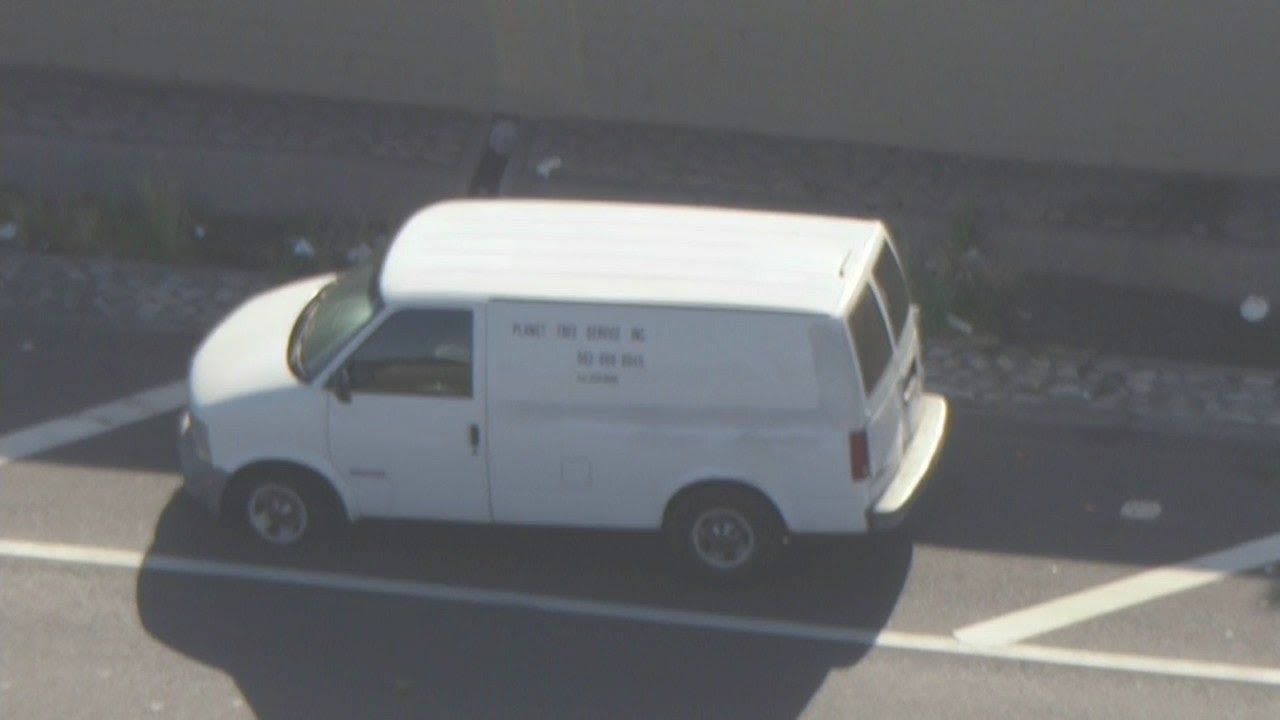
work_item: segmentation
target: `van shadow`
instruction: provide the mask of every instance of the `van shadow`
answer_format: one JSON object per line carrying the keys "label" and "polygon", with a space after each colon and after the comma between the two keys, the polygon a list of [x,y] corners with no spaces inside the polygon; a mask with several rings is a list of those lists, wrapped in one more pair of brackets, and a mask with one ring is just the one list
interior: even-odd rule
{"label": "van shadow", "polygon": [[[137,605],[143,625],[159,641],[233,677],[256,716],[265,718],[380,717],[793,717],[801,713],[832,670],[856,664],[869,648],[849,643],[806,641],[595,616],[589,612],[542,612],[475,600],[463,590],[452,603],[438,599],[440,586],[582,600],[650,609],[690,611],[874,630],[884,627],[902,590],[912,561],[912,545],[907,537],[808,543],[766,581],[727,588],[678,573],[657,537],[636,534],[395,524],[357,525],[339,541],[282,559],[263,551],[241,535],[218,525],[180,492],[165,507],[137,585]],[[424,595],[321,589],[302,582],[264,582],[173,570],[170,558],[189,558],[401,580],[432,585]]]}

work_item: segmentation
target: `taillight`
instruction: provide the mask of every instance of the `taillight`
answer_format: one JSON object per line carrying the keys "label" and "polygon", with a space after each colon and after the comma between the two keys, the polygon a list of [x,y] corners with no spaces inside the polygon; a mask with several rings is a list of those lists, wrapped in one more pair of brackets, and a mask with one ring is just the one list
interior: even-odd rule
{"label": "taillight", "polygon": [[849,443],[851,475],[854,482],[868,479],[870,462],[867,435],[865,431],[850,433]]}

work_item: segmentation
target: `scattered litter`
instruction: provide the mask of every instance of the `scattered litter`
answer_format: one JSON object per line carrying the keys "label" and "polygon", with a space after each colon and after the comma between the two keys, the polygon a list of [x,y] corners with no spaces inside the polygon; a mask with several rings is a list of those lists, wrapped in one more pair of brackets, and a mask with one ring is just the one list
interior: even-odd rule
{"label": "scattered litter", "polygon": [[946,318],[947,325],[953,329],[965,335],[972,335],[974,331],[973,325],[967,321],[952,314],[948,314]]}
{"label": "scattered litter", "polygon": [[1132,499],[1123,504],[1120,511],[1120,515],[1127,519],[1142,521],[1151,521],[1156,519],[1162,514],[1162,508],[1160,502],[1153,500]]}
{"label": "scattered litter", "polygon": [[563,160],[558,156],[553,156],[540,161],[536,168],[537,175],[544,180],[549,179],[553,172],[557,170],[563,166]]}
{"label": "scattered litter", "polygon": [[21,352],[26,353],[30,353],[35,351],[36,345],[33,341],[28,339],[23,341],[20,345]]}
{"label": "scattered litter", "polygon": [[151,712],[158,713],[164,710],[164,703],[160,701],[151,701],[149,705]]}
{"label": "scattered litter", "polygon": [[0,225],[0,241],[10,242],[16,240],[18,233],[18,226],[16,222],[11,221]]}
{"label": "scattered litter", "polygon": [[198,240],[202,240],[206,237],[207,229],[202,224],[198,224],[194,226],[193,231],[194,237]]}
{"label": "scattered litter", "polygon": [[372,248],[364,242],[348,250],[345,257],[346,261],[349,265],[357,265],[365,261],[372,256],[373,252]]}
{"label": "scattered litter", "polygon": [[1057,383],[1048,388],[1048,393],[1050,397],[1080,399],[1087,401],[1091,398],[1088,390],[1071,383]]}
{"label": "scattered litter", "polygon": [[1260,322],[1266,318],[1269,312],[1269,304],[1266,298],[1256,295],[1251,294],[1243,300],[1240,306],[1240,313],[1243,319],[1251,323],[1256,323]]}
{"label": "scattered litter", "polygon": [[1051,570],[1051,574],[1058,574],[1059,570],[1059,569],[1058,565],[1054,564],[1052,564],[1050,570]]}
{"label": "scattered litter", "polygon": [[291,250],[292,254],[296,257],[309,260],[314,258],[316,254],[316,250],[312,243],[305,237],[295,237],[290,240]]}

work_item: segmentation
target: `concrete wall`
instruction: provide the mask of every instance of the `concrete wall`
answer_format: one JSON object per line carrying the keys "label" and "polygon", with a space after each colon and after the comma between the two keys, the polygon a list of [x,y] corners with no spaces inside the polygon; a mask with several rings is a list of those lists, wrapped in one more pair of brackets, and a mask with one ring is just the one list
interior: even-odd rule
{"label": "concrete wall", "polygon": [[1280,175],[1280,144],[1274,140],[1280,108],[1280,4],[1250,0],[1025,0],[647,0],[636,2],[569,0],[360,0],[223,0],[203,3],[169,0],[8,0],[0,13],[0,63],[42,63],[139,75],[468,108],[711,126],[1022,158],[1261,175]]}

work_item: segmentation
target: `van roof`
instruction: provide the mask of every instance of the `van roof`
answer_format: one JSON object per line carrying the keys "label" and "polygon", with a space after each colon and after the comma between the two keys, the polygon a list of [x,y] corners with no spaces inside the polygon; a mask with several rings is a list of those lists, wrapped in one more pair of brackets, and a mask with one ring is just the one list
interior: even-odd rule
{"label": "van roof", "polygon": [[391,244],[380,276],[380,289],[387,302],[404,304],[449,298],[549,300],[583,302],[753,308],[838,315],[877,248],[885,230],[879,221],[771,212],[649,204],[584,201],[495,199],[448,201],[427,207],[410,218]]}

